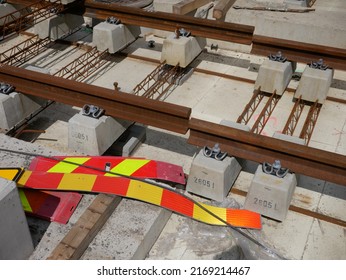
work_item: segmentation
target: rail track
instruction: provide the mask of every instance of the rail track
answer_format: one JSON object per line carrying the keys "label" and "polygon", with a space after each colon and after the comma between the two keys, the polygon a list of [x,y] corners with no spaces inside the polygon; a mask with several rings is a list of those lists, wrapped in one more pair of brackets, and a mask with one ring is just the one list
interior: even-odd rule
{"label": "rail track", "polygon": [[128,120],[142,123],[178,133],[185,134],[189,131],[188,143],[200,146],[212,146],[216,143],[220,143],[221,148],[234,156],[258,162],[272,162],[276,159],[280,159],[283,165],[294,172],[346,186],[346,156],[340,155],[309,147],[287,142],[248,132],[239,130],[213,123],[191,118],[191,108],[181,106],[133,95],[118,91],[72,81],[6,65],[0,64],[0,80],[13,85],[19,92],[67,104],[81,107],[88,103],[104,108],[107,115]]}

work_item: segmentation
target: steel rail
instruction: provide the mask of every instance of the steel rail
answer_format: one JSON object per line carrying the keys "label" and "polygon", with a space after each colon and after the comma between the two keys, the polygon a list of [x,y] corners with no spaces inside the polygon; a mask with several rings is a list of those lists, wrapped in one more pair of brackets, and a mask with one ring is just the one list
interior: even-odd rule
{"label": "steel rail", "polygon": [[0,80],[13,85],[20,92],[81,107],[86,104],[92,104],[104,108],[108,115],[142,123],[184,134],[190,129],[189,143],[199,146],[212,146],[218,142],[221,148],[231,155],[261,163],[266,162],[272,162],[276,159],[280,159],[283,165],[294,172],[346,186],[346,156],[325,151],[260,135],[197,119],[190,119],[191,112],[190,108],[167,103],[96,86],[89,85],[23,69],[0,64]]}
{"label": "steel rail", "polygon": [[107,115],[158,127],[179,133],[185,134],[188,129],[188,123],[191,112],[190,108],[168,103],[165,103],[129,94],[122,92],[69,80],[23,69],[9,66],[4,64],[0,64],[0,80],[15,86],[16,90],[22,93],[60,102],[71,105],[82,107],[86,104],[90,104],[98,106],[105,109]]}
{"label": "steel rail", "polygon": [[105,20],[108,17],[112,16],[120,19],[122,23],[175,32],[177,27],[187,29],[192,35],[197,36],[249,45],[252,43],[252,38],[254,30],[253,26],[244,25],[197,18],[174,14],[161,12],[149,12],[142,9],[129,7],[108,3],[103,3],[86,0],[84,3],[85,9],[86,7],[84,16]]}
{"label": "steel rail", "polygon": [[276,159],[280,160],[283,166],[298,174],[300,174],[346,186],[346,156],[325,151],[261,135],[252,133],[213,123],[202,120],[192,118],[189,123],[190,133],[188,143],[201,147],[206,146],[212,147],[215,143],[219,143],[221,149],[236,157],[254,161],[259,163],[268,162],[272,162]]}
{"label": "steel rail", "polygon": [[276,53],[280,51],[285,54],[288,60],[305,63],[309,63],[312,61],[317,61],[321,58],[323,59],[325,64],[333,68],[342,70],[346,70],[346,50],[344,49],[337,48],[319,45],[288,40],[284,39],[274,38],[258,35],[253,35],[253,43],[251,53],[253,54],[266,56],[272,53]]}

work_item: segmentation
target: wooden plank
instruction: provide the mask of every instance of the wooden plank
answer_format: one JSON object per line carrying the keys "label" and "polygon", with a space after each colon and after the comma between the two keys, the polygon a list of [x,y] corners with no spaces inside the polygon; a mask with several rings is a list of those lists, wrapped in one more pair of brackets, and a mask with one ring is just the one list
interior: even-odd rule
{"label": "wooden plank", "polygon": [[215,6],[213,12],[213,17],[216,19],[220,19],[224,18],[226,14],[230,7],[234,4],[236,0],[220,0]]}
{"label": "wooden plank", "polygon": [[213,1],[211,0],[184,0],[174,5],[173,6],[173,13],[176,14],[184,15],[198,8],[211,2]]}
{"label": "wooden plank", "polygon": [[76,223],[62,240],[47,259],[54,260],[60,260],[79,259],[102,227],[119,204],[122,198],[114,195],[99,194],[85,211]]}

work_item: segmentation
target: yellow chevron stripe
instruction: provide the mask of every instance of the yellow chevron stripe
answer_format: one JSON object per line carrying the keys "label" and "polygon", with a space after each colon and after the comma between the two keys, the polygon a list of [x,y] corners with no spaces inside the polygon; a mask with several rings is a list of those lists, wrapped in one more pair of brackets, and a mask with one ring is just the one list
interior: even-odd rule
{"label": "yellow chevron stripe", "polygon": [[160,205],[162,197],[163,189],[146,183],[133,180],[131,180],[126,196],[132,198],[145,201],[156,205]]}
{"label": "yellow chevron stripe", "polygon": [[14,179],[18,173],[18,169],[0,169],[0,177],[2,177],[3,178],[11,181],[14,180]]}
{"label": "yellow chevron stripe", "polygon": [[19,189],[19,194],[20,198],[24,211],[30,212],[34,212],[33,211],[25,195],[23,190],[21,189]]}
{"label": "yellow chevron stripe", "polygon": [[[139,159],[138,160],[132,159],[126,159],[124,160],[113,168],[112,167],[111,172],[117,173],[128,176],[132,175],[133,173],[148,163],[151,160]],[[115,176],[115,175],[107,173],[105,176]]]}
{"label": "yellow chevron stripe", "polygon": [[17,183],[17,186],[20,187],[25,186],[26,183],[30,176],[31,176],[32,172],[32,171],[25,170],[25,171],[19,179]]}
{"label": "yellow chevron stripe", "polygon": [[[73,164],[65,162],[60,162],[48,170],[48,172],[55,173],[70,173],[72,172],[80,166]],[[80,165],[83,164],[91,158],[89,157],[68,157],[63,159],[66,161],[78,164]]]}
{"label": "yellow chevron stripe", "polygon": [[57,189],[58,190],[66,190],[81,191],[85,191],[89,192],[93,189],[94,183],[97,177],[96,175],[88,174],[70,173],[66,173],[62,178]]}
{"label": "yellow chevron stripe", "polygon": [[[193,217],[194,219],[210,224],[221,225],[225,225],[225,224],[209,214],[195,204],[194,203]],[[226,221],[227,221],[227,218],[226,209],[212,206],[201,203],[201,205],[218,216],[222,219]]]}

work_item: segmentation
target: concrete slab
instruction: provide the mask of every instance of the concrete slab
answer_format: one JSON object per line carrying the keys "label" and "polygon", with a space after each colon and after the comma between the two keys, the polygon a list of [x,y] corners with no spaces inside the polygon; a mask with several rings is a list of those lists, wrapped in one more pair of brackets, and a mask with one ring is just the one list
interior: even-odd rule
{"label": "concrete slab", "polygon": [[32,253],[34,249],[29,229],[19,195],[15,182],[0,178],[0,222],[1,226],[0,237],[0,259],[5,260],[21,260],[28,259]]}
{"label": "concrete slab", "polygon": [[[173,213],[171,218],[162,232],[146,259],[151,260],[191,260],[202,259],[206,260],[219,259],[241,259],[242,257],[241,249],[235,244],[235,241],[230,231],[225,227],[217,227],[204,224]],[[223,242],[218,241],[223,240]]]}
{"label": "concrete slab", "polygon": [[153,205],[149,205],[138,201],[123,199],[113,214],[103,227],[107,230],[102,229],[94,239],[81,258],[82,260],[111,259],[125,260],[134,259],[144,259],[155,242],[171,215],[170,211],[161,208]]}
{"label": "concrete slab", "polygon": [[[290,40],[328,46],[344,49],[346,48],[346,42],[343,35],[345,31],[346,21],[344,16],[345,10],[343,2],[339,0],[331,0],[327,4],[322,1],[316,1],[313,8],[317,9],[313,12],[305,13],[284,13],[285,16],[281,13],[266,11],[256,11],[248,10],[230,9],[226,15],[226,22],[240,23],[255,26],[255,34],[282,39]],[[237,0],[237,5],[242,6],[263,6],[263,3],[257,3],[252,0]]]}
{"label": "concrete slab", "polygon": [[345,211],[346,207],[346,187],[344,186],[331,183],[327,182],[323,190],[323,193],[320,199],[318,207],[318,211],[328,216],[334,217],[341,220],[346,220],[346,215]]}
{"label": "concrete slab", "polygon": [[[327,255],[329,260],[346,260],[346,247],[345,228],[339,226],[315,219],[314,220],[311,227],[302,257],[302,259],[315,260],[325,260]],[[330,240],[334,240],[331,244]]]}
{"label": "concrete slab", "polygon": [[262,221],[262,229],[268,243],[285,257],[291,259],[300,260],[303,256],[307,239],[311,229],[312,224],[314,220],[313,218],[297,213],[289,211],[284,222],[283,223],[279,223],[275,221],[263,218]]}

